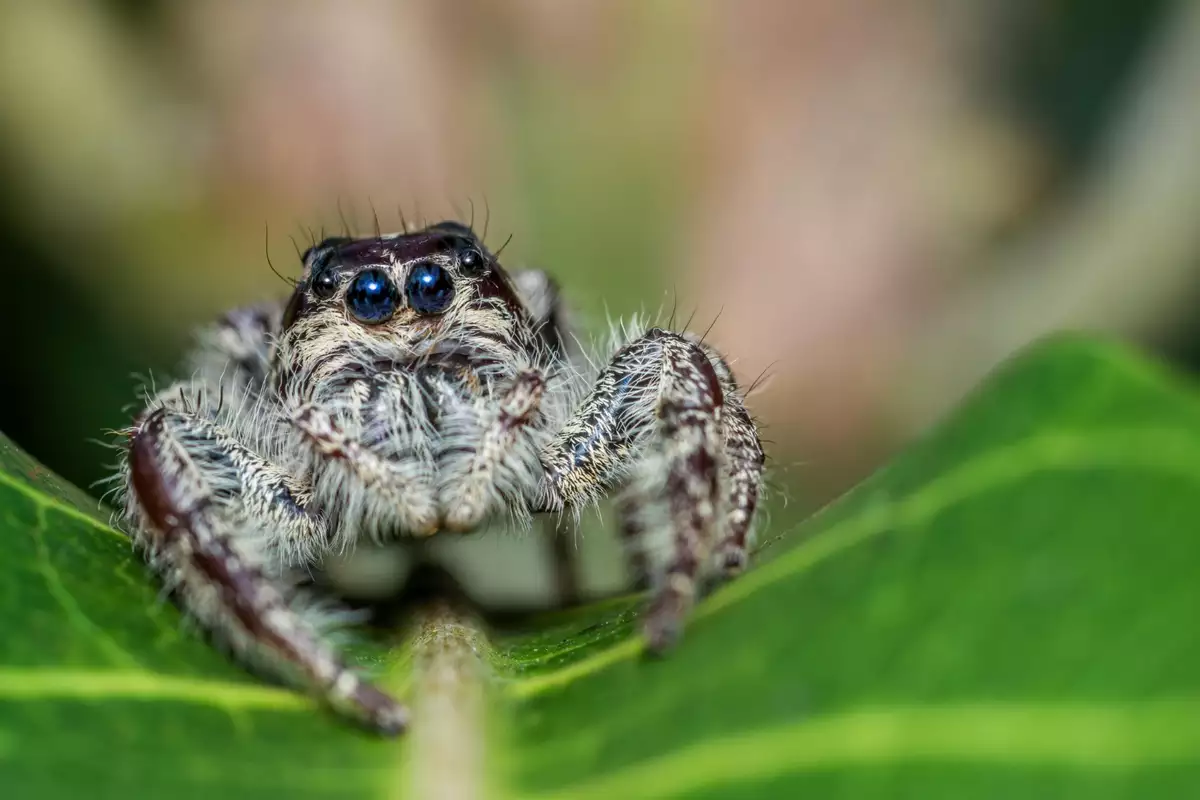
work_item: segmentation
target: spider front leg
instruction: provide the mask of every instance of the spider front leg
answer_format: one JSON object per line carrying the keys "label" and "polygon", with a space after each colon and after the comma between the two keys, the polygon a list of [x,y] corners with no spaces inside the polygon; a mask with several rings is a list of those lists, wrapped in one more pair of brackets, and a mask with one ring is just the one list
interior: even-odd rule
{"label": "spider front leg", "polygon": [[362,534],[384,542],[400,532],[419,537],[431,535],[439,529],[437,497],[431,468],[433,432],[423,414],[417,413],[424,403],[417,383],[409,377],[395,374],[356,381],[307,402],[284,401],[291,430],[301,438],[294,450],[310,456],[305,472],[313,476],[314,492],[322,508],[339,510],[332,522],[332,541],[342,548],[353,547]]}
{"label": "spider front leg", "polygon": [[210,420],[184,411],[160,408],[139,419],[132,434],[127,469],[130,494],[127,507],[136,538],[186,608],[203,626],[229,645],[237,656],[290,683],[305,686],[332,706],[382,733],[396,733],[404,727],[408,715],[399,703],[348,668],[324,639],[314,618],[300,607],[294,591],[282,580],[282,564],[300,565],[326,542],[323,520],[305,510],[300,486],[231,437]]}
{"label": "spider front leg", "polygon": [[618,487],[618,508],[624,533],[632,538],[635,571],[646,572],[652,585],[652,597],[644,624],[645,641],[653,652],[665,651],[677,640],[702,580],[718,568],[730,574],[743,565],[746,541],[757,503],[763,457],[756,433],[727,366],[716,353],[688,335],[653,329],[620,350],[598,377],[596,386],[544,455],[547,504],[550,508],[579,507]]}
{"label": "spider front leg", "polygon": [[481,420],[471,411],[455,414],[453,407],[444,411],[443,433],[447,443],[446,454],[439,466],[441,475],[439,500],[446,513],[445,525],[449,530],[465,532],[475,529],[488,517],[506,508],[517,516],[525,511],[515,500],[525,494],[538,469],[536,448],[531,448],[525,430],[537,417],[547,382],[540,372],[527,368],[517,373],[509,385],[499,393],[494,408]]}

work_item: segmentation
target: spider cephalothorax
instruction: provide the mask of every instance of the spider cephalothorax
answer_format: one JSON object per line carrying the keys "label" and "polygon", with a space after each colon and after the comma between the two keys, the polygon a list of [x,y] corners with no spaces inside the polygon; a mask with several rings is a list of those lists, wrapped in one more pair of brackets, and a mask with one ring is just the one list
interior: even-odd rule
{"label": "spider cephalothorax", "polygon": [[135,538],[192,615],[248,662],[310,689],[335,706],[380,731],[397,731],[406,721],[402,706],[346,667],[326,637],[316,604],[296,588],[296,575],[359,543],[468,532],[497,517],[524,526],[535,513],[574,513],[613,493],[636,580],[653,587],[644,630],[651,649],[665,650],[679,634],[702,578],[743,569],[762,477],[763,455],[756,430],[729,367],[714,349],[693,335],[654,327],[628,333],[599,367],[574,352],[553,282],[537,270],[507,274],[468,226],[447,221],[416,232],[359,239],[329,238],[305,252],[302,276],[287,304],[236,310],[203,333],[192,363],[194,377],[153,396],[128,432],[124,509]]}

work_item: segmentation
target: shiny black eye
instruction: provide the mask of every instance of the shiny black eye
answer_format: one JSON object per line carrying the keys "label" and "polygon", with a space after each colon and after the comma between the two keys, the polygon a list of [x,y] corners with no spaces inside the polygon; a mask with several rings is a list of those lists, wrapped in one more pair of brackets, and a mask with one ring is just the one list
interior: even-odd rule
{"label": "shiny black eye", "polygon": [[392,318],[399,304],[400,298],[397,288],[381,269],[366,269],[355,276],[346,295],[346,304],[352,316],[359,321],[368,324],[382,324]]}
{"label": "shiny black eye", "polygon": [[320,298],[329,298],[335,293],[338,286],[338,282],[335,276],[329,272],[325,272],[314,276],[311,282],[313,293]]}
{"label": "shiny black eye", "polygon": [[407,281],[406,290],[410,305],[417,312],[423,314],[436,314],[445,311],[453,299],[455,290],[450,276],[444,268],[428,261],[413,265]]}
{"label": "shiny black eye", "polygon": [[483,262],[482,254],[472,247],[460,251],[458,255],[460,267],[465,271],[472,271],[477,269],[482,266]]}

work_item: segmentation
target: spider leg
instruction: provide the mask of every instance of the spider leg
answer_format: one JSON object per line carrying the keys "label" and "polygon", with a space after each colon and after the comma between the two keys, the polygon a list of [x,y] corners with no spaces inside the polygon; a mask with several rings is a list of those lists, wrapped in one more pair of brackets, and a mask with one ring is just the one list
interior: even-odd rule
{"label": "spider leg", "polygon": [[652,579],[652,568],[645,545],[647,534],[642,517],[639,513],[639,499],[633,493],[625,492],[618,496],[615,510],[618,518],[619,534],[626,553],[626,566],[630,581],[634,590],[643,591],[650,588]]}
{"label": "spider leg", "polygon": [[[401,529],[415,536],[431,535],[439,529],[436,503],[421,469],[386,459],[367,447],[355,436],[346,431],[340,421],[319,406],[306,404],[291,412],[290,421],[307,440],[322,468],[313,471],[318,476],[318,492],[326,497],[325,505],[346,510],[343,515],[352,519],[365,515],[356,509],[355,505],[375,496],[386,509],[370,516],[379,519],[395,520],[396,525],[382,524],[375,532],[379,537],[387,533],[383,528]],[[338,495],[340,500],[329,500]]]}
{"label": "spider leg", "polygon": [[126,469],[130,495],[127,506],[136,539],[187,610],[243,659],[288,682],[305,686],[333,707],[384,733],[402,730],[408,717],[401,704],[349,669],[323,637],[315,610],[306,609],[282,575],[285,567],[294,566],[326,541],[324,521],[303,509],[304,488],[230,438],[210,420],[173,408],[156,408],[135,423]]}
{"label": "spider leg", "polygon": [[200,346],[189,354],[188,363],[197,384],[224,396],[235,403],[248,394],[255,396],[268,379],[274,338],[278,332],[283,311],[282,305],[277,303],[241,307],[228,312],[214,323],[202,329],[198,336]]}
{"label": "spider leg", "polygon": [[[523,496],[532,476],[537,474],[537,454],[522,431],[538,412],[545,389],[545,380],[538,371],[523,369],[500,395],[493,413],[484,425],[480,438],[476,439],[473,431],[468,431],[463,445],[456,442],[453,430],[444,426],[442,431],[448,443],[449,458],[440,465],[440,506],[446,510],[445,527],[457,531],[472,531],[491,513],[508,506],[519,512],[514,500]],[[448,425],[453,423],[454,415],[448,415]]]}
{"label": "spider leg", "polygon": [[[756,423],[745,406],[739,386],[726,360],[716,349],[691,334],[682,334],[705,352],[721,383],[723,402],[721,425],[723,447],[722,472],[725,495],[713,551],[713,567],[721,577],[734,577],[746,568],[748,561],[748,548],[752,541],[753,524],[762,486],[765,458]],[[628,567],[636,588],[650,587],[653,570],[646,547],[648,543],[647,521],[639,511],[640,500],[635,493],[625,492],[618,498],[617,509],[621,535],[626,544]]]}
{"label": "spider leg", "polygon": [[[745,540],[758,492],[746,492],[739,480],[732,477],[730,439],[725,419],[732,414],[736,424],[748,420],[736,395],[726,398],[725,363],[715,364],[704,346],[688,336],[653,328],[618,351],[600,375],[593,390],[543,454],[546,480],[543,491],[548,508],[581,507],[613,488],[621,488],[617,502],[624,532],[635,554],[634,572],[649,576],[654,587],[643,629],[651,651],[667,650],[678,637],[695,598],[699,581],[711,571],[714,547]],[[727,509],[731,497],[740,504],[737,516]],[[729,523],[736,518],[740,525],[744,513],[745,527],[733,527]]]}
{"label": "spider leg", "polygon": [[569,606],[578,603],[582,597],[578,564],[578,552],[576,547],[577,523],[573,515],[545,515],[542,520],[543,534],[549,545],[548,555],[551,573],[559,604],[563,606]]}
{"label": "spider leg", "polygon": [[533,320],[536,329],[546,347],[556,355],[570,359],[577,356],[570,315],[562,299],[560,288],[554,279],[544,271],[533,269],[513,271],[511,277],[514,287]]}
{"label": "spider leg", "polygon": [[666,551],[658,564],[651,564],[655,584],[643,631],[651,651],[661,652],[676,643],[691,608],[716,535],[722,493],[720,419],[722,394],[706,356],[695,348],[667,347],[658,407],[658,434],[625,490],[627,508],[633,508],[651,537],[656,528],[664,533]]}
{"label": "spider leg", "polygon": [[287,449],[308,455],[302,474],[313,475],[314,493],[321,508],[337,510],[330,521],[334,531],[333,539],[342,547],[352,547],[363,532],[381,542],[393,538],[399,531],[414,536],[428,536],[439,530],[439,515],[433,477],[433,431],[425,410],[425,400],[416,381],[398,373],[357,380],[347,386],[332,387],[309,403],[285,398],[290,434],[301,438]]}
{"label": "spider leg", "polygon": [[738,574],[747,566],[753,523],[762,485],[765,460],[757,425],[744,405],[742,394],[727,362],[717,350],[689,335],[705,352],[717,373],[722,386],[724,401],[722,421],[727,497],[724,506],[724,519],[714,552],[716,569],[729,578]]}
{"label": "spider leg", "polygon": [[[529,269],[511,272],[511,278],[519,295],[535,321],[535,327],[549,352],[568,363],[583,361],[574,334],[569,310],[563,301],[560,287],[550,275],[541,270]],[[576,542],[578,523],[574,515],[546,515],[542,522],[542,532],[548,548],[548,557],[557,595],[562,605],[576,604],[582,597]]]}

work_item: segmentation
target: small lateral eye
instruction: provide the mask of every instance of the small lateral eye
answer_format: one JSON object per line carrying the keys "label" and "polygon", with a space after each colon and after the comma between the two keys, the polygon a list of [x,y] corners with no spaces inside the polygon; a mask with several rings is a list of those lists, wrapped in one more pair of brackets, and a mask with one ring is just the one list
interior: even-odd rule
{"label": "small lateral eye", "polygon": [[455,294],[454,284],[448,272],[439,265],[429,262],[422,262],[413,266],[409,274],[406,285],[406,291],[411,307],[420,314],[436,314],[445,311],[449,306]]}
{"label": "small lateral eye", "polygon": [[458,257],[460,267],[465,271],[472,271],[480,268],[483,264],[483,257],[481,253],[473,247],[469,247],[459,252]]}
{"label": "small lateral eye", "polygon": [[371,268],[359,272],[352,281],[346,295],[346,306],[353,317],[364,324],[377,325],[388,321],[393,317],[400,301],[399,292],[388,276],[382,270]]}
{"label": "small lateral eye", "polygon": [[330,272],[323,272],[313,277],[311,284],[313,293],[319,298],[326,299],[332,296],[336,291],[338,286],[338,282],[335,276]]}

